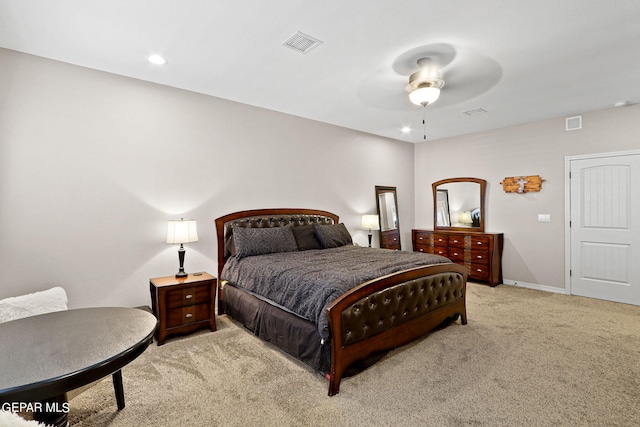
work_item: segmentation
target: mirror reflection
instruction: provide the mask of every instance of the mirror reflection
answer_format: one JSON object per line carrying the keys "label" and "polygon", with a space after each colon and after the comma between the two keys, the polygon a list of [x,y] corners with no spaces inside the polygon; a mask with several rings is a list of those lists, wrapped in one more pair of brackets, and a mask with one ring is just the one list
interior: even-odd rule
{"label": "mirror reflection", "polygon": [[481,179],[473,178],[452,178],[445,180],[439,181],[433,184],[434,198],[434,220],[435,228],[467,229],[471,229],[475,231],[484,231],[484,194],[486,186],[486,181]]}
{"label": "mirror reflection", "polygon": [[399,228],[398,227],[398,222],[396,204],[395,197],[395,193],[391,192],[382,192],[378,194],[378,203],[380,207],[379,217],[381,230],[385,231]]}
{"label": "mirror reflection", "polygon": [[383,248],[400,250],[400,238],[396,187],[375,186],[377,208],[380,224],[380,247]]}
{"label": "mirror reflection", "polygon": [[440,188],[436,190],[436,225],[441,226],[447,227],[451,225],[450,219],[450,215],[448,197],[448,190]]}

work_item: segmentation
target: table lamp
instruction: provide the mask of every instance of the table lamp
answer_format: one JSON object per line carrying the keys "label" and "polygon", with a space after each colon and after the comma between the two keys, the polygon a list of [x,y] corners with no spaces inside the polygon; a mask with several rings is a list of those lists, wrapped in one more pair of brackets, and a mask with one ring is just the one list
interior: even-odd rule
{"label": "table lamp", "polygon": [[178,251],[179,259],[179,270],[174,277],[178,278],[185,277],[188,275],[184,270],[184,266],[185,250],[183,246],[184,243],[188,243],[197,242],[198,240],[196,225],[196,220],[186,220],[182,218],[178,220],[168,220],[167,238],[166,243],[169,244],[180,244],[180,247]]}
{"label": "table lamp", "polygon": [[470,211],[466,211],[462,212],[459,212],[458,217],[458,222],[467,226],[470,226],[473,222]]}
{"label": "table lamp", "polygon": [[372,239],[372,230],[380,230],[379,223],[379,219],[378,215],[362,215],[361,226],[362,229],[368,229],[368,246],[371,247]]}

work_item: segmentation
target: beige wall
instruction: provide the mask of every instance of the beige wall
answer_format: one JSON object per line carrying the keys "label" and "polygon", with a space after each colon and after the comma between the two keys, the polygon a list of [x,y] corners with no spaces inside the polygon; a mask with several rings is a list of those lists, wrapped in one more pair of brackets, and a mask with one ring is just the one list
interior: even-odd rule
{"label": "beige wall", "polygon": [[[505,237],[503,264],[504,280],[521,284],[564,289],[565,251],[564,247],[565,225],[564,200],[565,178],[565,156],[632,150],[640,149],[640,104],[583,114],[583,129],[565,132],[565,117],[500,129],[492,131],[421,143],[415,146],[416,227],[429,228],[433,226],[431,183],[444,178],[467,176],[486,179],[488,183],[486,226],[488,232],[503,232]],[[539,193],[516,194],[504,192],[500,183],[506,176],[539,175],[545,180]],[[550,223],[538,222],[536,216],[541,213],[552,215]]]}
{"label": "beige wall", "polygon": [[[68,289],[71,307],[148,304],[148,278],[173,274],[177,269],[177,248],[163,243],[167,219],[183,216],[198,219],[200,242],[187,246],[186,271],[216,271],[214,218],[239,209],[292,206],[322,208],[338,213],[359,243],[366,244],[366,232],[358,229],[361,214],[375,211],[374,185],[398,186],[400,223],[404,249],[410,249],[410,227],[432,227],[431,182],[448,177],[471,176],[488,180],[487,230],[505,232],[504,278],[513,282],[564,288],[564,156],[635,149],[640,148],[640,105],[583,114],[583,130],[565,132],[562,118],[414,145],[211,97],[0,49],[0,266],[5,276],[0,291],[0,298],[60,285]],[[504,194],[499,183],[506,176],[539,174],[546,180],[540,193]],[[551,214],[551,223],[537,223],[537,213]]]}
{"label": "beige wall", "polygon": [[410,229],[413,222],[413,145],[297,117],[6,50],[0,49],[0,269],[3,275],[0,298],[60,285],[69,293],[71,307],[114,305],[136,306],[149,303],[148,278],[174,274],[178,269],[177,247],[165,245],[167,219],[183,217],[198,219],[199,242],[187,245],[185,270],[217,272],[214,218],[237,210],[267,207],[304,207],[325,209],[339,214],[358,243],[367,245],[366,231],[358,229],[361,214],[375,212],[375,185],[398,186],[400,220],[405,247],[410,249]]}

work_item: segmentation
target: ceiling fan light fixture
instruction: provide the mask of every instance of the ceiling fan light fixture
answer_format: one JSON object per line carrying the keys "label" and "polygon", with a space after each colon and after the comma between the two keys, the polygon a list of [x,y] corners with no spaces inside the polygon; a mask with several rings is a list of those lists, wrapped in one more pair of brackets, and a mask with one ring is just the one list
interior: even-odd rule
{"label": "ceiling fan light fixture", "polygon": [[429,85],[422,85],[409,93],[409,99],[413,104],[425,107],[430,104],[434,102],[439,98],[440,94],[440,89]]}

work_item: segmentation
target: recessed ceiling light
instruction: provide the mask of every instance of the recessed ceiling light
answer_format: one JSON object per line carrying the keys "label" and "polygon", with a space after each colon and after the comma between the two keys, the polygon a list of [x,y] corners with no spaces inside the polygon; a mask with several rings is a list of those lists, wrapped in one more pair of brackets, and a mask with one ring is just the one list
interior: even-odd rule
{"label": "recessed ceiling light", "polygon": [[159,55],[153,54],[155,55],[151,55],[148,57],[148,61],[156,65],[163,65],[167,63],[167,60],[163,57]]}
{"label": "recessed ceiling light", "polygon": [[407,133],[411,132],[411,128],[407,126],[406,126],[401,129],[401,130],[403,133]]}

